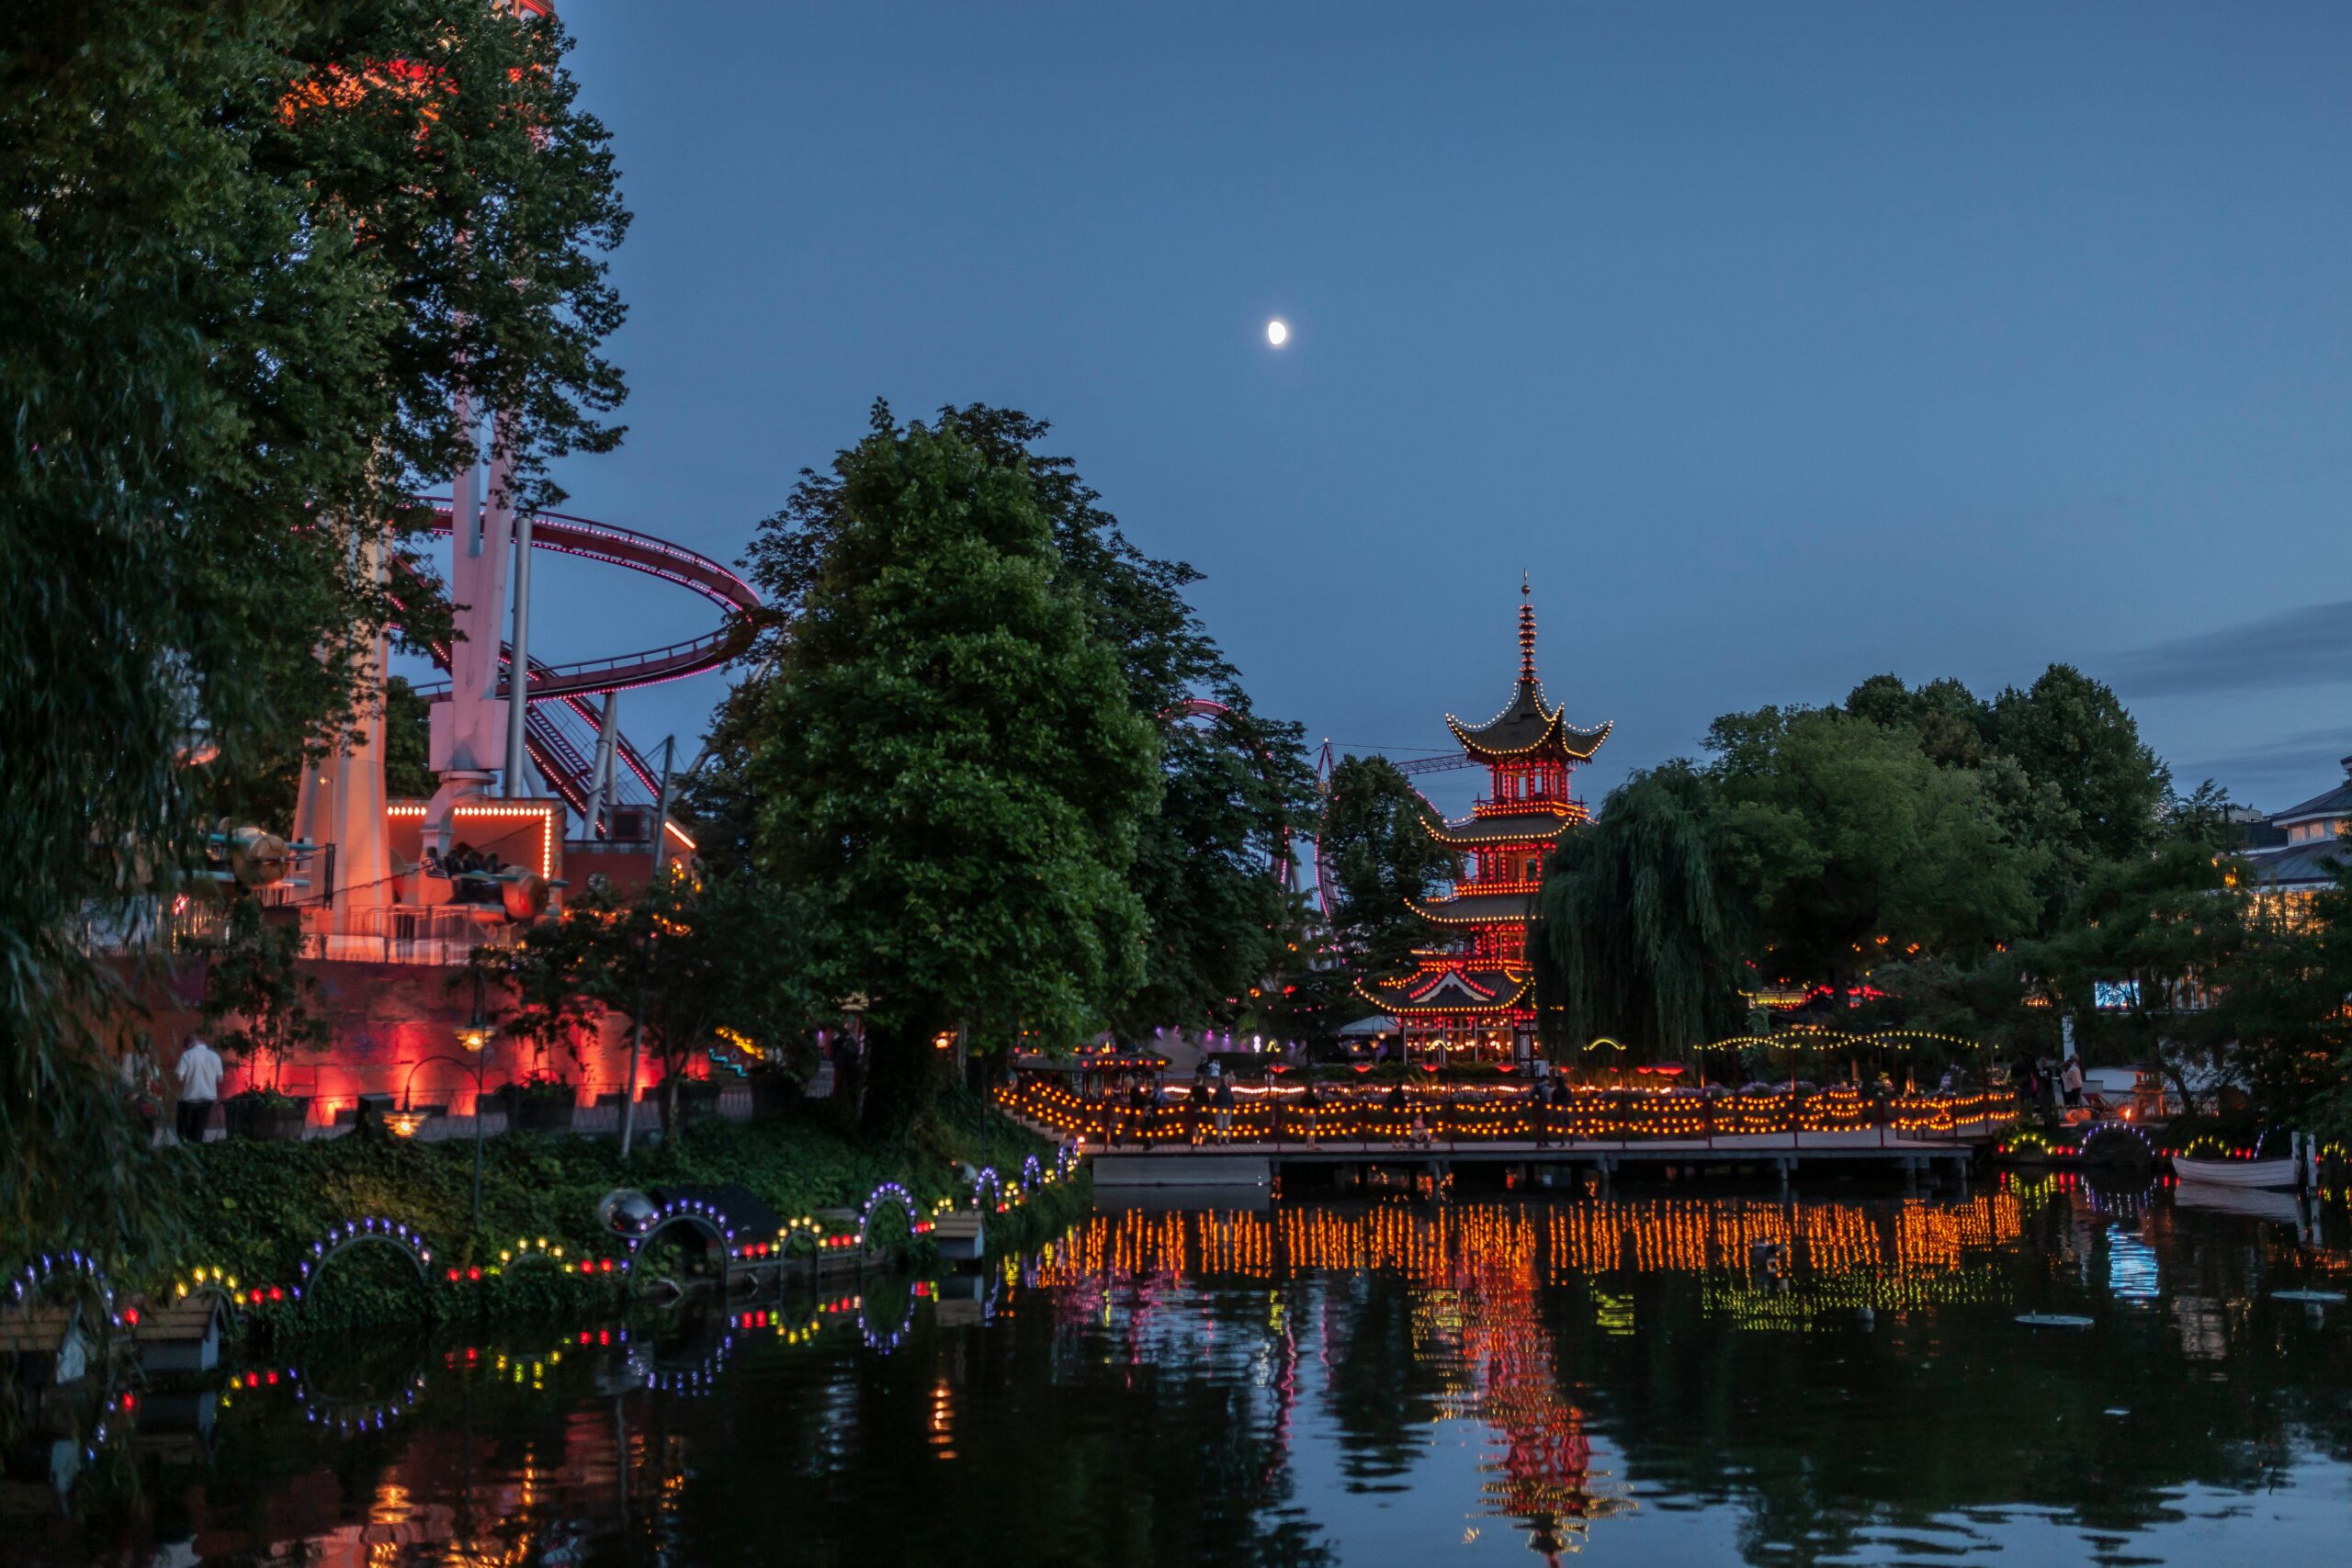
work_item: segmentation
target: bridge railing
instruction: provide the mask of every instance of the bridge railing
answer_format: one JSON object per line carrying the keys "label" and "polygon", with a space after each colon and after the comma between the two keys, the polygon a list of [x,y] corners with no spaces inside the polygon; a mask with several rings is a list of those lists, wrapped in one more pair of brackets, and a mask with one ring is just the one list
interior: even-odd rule
{"label": "bridge railing", "polygon": [[1237,1089],[1230,1108],[1182,1097],[1140,1106],[1125,1097],[1088,1098],[1049,1077],[1031,1076],[996,1091],[1001,1108],[1031,1123],[1102,1146],[1125,1147],[1332,1145],[1450,1147],[1500,1143],[1629,1143],[1874,1132],[1885,1142],[1989,1137],[2018,1118],[2014,1097],[2004,1091],[1961,1090],[1878,1096],[1849,1087],[1778,1087],[1759,1092],[1578,1087],[1561,1102],[1541,1098],[1533,1089],[1415,1088],[1399,1098],[1393,1089]]}

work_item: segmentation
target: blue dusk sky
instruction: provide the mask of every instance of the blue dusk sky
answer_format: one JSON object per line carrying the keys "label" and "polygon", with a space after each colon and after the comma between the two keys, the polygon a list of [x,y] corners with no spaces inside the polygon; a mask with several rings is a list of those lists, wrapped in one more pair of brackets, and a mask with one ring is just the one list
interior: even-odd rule
{"label": "blue dusk sky", "polygon": [[[1482,720],[1508,695],[1521,570],[1532,574],[1547,688],[1577,722],[1618,727],[1582,784],[1595,801],[1629,768],[1694,751],[1713,715],[1770,702],[1831,702],[1875,671],[1996,690],[2066,660],[2116,684],[2185,785],[2210,774],[2269,809],[2330,787],[2352,738],[2352,6],[1385,6],[705,5],[569,0],[585,102],[612,130],[637,224],[613,265],[632,315],[612,347],[633,383],[622,450],[565,466],[570,511],[662,535],[731,562],[795,478],[856,437],[876,396],[907,416],[978,400],[1042,415],[1141,547],[1203,570],[1195,602],[1265,708],[1348,749],[1438,750],[1447,710]],[[692,597],[554,560],[538,575],[536,653],[575,659],[694,635],[708,623]],[[721,688],[715,675],[625,697],[624,726],[642,746],[674,729],[689,753]]]}

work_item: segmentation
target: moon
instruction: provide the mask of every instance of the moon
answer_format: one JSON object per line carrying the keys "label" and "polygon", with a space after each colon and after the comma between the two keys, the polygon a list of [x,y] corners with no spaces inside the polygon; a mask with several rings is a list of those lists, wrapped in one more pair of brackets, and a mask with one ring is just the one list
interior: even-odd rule
{"label": "moon", "polygon": [[1266,329],[1266,337],[1270,344],[1278,347],[1285,344],[1290,331],[1285,322],[1279,319],[1269,321]]}

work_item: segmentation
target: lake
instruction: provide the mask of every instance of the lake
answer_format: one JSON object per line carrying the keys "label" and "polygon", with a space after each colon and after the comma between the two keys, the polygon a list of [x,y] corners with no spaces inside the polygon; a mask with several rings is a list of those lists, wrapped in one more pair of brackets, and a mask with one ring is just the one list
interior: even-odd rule
{"label": "lake", "polygon": [[[62,1506],[19,1454],[10,1461],[6,1560],[48,1565],[220,1562],[661,1564],[1514,1563],[1573,1556],[1622,1564],[1878,1562],[2147,1563],[2345,1561],[2352,1528],[2352,1310],[2275,1300],[2276,1290],[2342,1291],[2352,1269],[2339,1213],[2318,1224],[2194,1205],[2165,1186],[2101,1191],[2072,1177],[2004,1180],[1959,1198],[1804,1197],[1674,1186],[1635,1191],[1106,1212],[976,1278],[886,1279],[717,1313],[429,1337],[385,1334],[300,1346],[238,1367],[232,1388],[135,1404]],[[2087,1325],[2026,1325],[2020,1314],[2089,1319]]]}

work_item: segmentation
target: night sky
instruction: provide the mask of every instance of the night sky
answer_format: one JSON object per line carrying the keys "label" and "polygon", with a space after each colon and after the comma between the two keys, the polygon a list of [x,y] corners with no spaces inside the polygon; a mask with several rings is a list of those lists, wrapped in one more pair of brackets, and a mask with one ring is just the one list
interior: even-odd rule
{"label": "night sky", "polygon": [[[1871,672],[1959,677],[1985,693],[2067,660],[2117,684],[2185,785],[2210,774],[2268,809],[2329,788],[2352,741],[2352,6],[695,6],[569,0],[585,102],[613,130],[637,224],[614,265],[632,318],[613,346],[633,382],[623,450],[565,467],[571,511],[659,534],[732,561],[804,466],[856,439],[877,395],[906,415],[978,400],[1043,415],[1139,545],[1204,570],[1196,602],[1264,708],[1349,748],[1440,749],[1445,710],[1484,720],[1509,694],[1520,573],[1532,574],[1547,686],[1577,723],[1618,725],[1583,785],[1594,801],[1628,768],[1693,751],[1713,715],[1770,702],[1832,702]],[[535,652],[567,660],[693,635],[708,623],[692,597],[555,561],[539,573]],[[721,687],[714,676],[624,698],[624,726],[641,745],[674,729],[689,752]]]}

